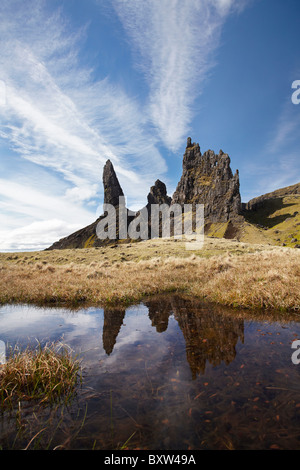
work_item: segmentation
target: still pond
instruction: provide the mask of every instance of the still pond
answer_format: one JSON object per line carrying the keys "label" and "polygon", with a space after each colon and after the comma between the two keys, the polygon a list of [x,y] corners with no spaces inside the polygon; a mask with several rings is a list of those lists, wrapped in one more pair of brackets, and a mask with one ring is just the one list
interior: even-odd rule
{"label": "still pond", "polygon": [[292,342],[300,338],[300,315],[271,312],[265,314],[226,309],[170,295],[153,299],[127,308],[105,309],[92,307],[73,310],[62,308],[41,308],[25,305],[0,306],[0,339],[7,351],[14,346],[37,348],[37,343],[44,345],[58,340],[69,346],[80,357],[82,369],[82,383],[78,385],[77,394],[71,405],[46,407],[20,402],[17,412],[0,414],[0,448],[5,449],[18,448],[47,449],[141,449],[158,450],[245,449],[300,449],[300,365],[292,363]]}

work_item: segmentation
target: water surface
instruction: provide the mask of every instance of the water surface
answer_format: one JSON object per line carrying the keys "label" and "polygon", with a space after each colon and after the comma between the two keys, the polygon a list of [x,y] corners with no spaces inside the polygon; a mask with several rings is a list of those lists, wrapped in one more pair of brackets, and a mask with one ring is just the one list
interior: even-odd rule
{"label": "water surface", "polygon": [[31,306],[4,306],[0,308],[0,340],[5,343],[7,350],[15,345],[36,347],[38,341],[41,345],[60,339],[81,356],[83,370],[83,383],[72,406],[48,409],[21,403],[19,413],[12,416],[5,414],[0,419],[0,445],[4,448],[24,448],[38,431],[43,430],[30,444],[31,448],[100,449],[168,449],[172,450],[201,449],[298,449],[300,445],[300,365],[293,365],[291,343],[300,337],[300,325],[298,315],[278,314],[260,315],[243,311],[234,311],[172,296],[166,296],[126,308],[109,309],[89,308],[73,311],[61,308],[39,308]]}

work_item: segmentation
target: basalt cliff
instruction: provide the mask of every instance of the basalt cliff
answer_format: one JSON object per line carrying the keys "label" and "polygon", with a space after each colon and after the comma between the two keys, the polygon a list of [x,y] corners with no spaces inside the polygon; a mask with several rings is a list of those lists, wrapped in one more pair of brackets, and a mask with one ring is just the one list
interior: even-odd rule
{"label": "basalt cliff", "polygon": [[[250,201],[246,204],[242,204],[240,193],[239,172],[232,173],[230,156],[221,150],[216,155],[211,149],[202,154],[198,143],[193,143],[189,136],[183,158],[182,175],[172,197],[168,196],[166,185],[158,179],[150,189],[144,209],[148,209],[148,238],[151,238],[151,213],[150,208],[152,204],[167,204],[172,210],[172,205],[179,205],[183,207],[188,203],[193,209],[198,204],[204,204],[205,233],[209,236],[229,238],[254,243],[264,243],[297,246],[297,244],[291,245],[291,240],[300,240],[298,215],[300,211],[294,211],[292,223],[288,224],[290,235],[279,229],[275,222],[282,223],[292,218],[289,212],[284,211],[288,203],[300,205],[300,194],[299,185],[282,189]],[[126,211],[127,227],[120,227],[119,213],[116,209],[116,233],[114,239],[99,239],[96,230],[99,222],[105,219],[107,212],[103,213],[95,222],[56,242],[49,249],[86,248],[130,242],[130,237],[127,232],[130,223],[142,214],[143,210],[133,213],[124,206],[121,210]],[[105,165],[103,171],[104,203],[119,208],[119,201],[124,200],[124,194],[117,177],[112,163],[109,159]],[[283,209],[276,219],[278,209]]]}

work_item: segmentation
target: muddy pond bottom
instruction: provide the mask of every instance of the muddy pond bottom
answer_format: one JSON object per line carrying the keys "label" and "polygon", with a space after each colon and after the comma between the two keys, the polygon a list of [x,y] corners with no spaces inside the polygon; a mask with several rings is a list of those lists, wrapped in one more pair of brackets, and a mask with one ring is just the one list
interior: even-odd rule
{"label": "muddy pond bottom", "polygon": [[18,411],[0,414],[0,448],[5,449],[113,449],[186,450],[217,449],[300,449],[300,366],[292,362],[292,343],[300,337],[300,317],[282,313],[258,314],[205,305],[197,301],[173,296],[164,296],[126,308],[108,309],[88,308],[73,311],[63,308],[39,308],[31,306],[1,306],[0,311],[0,340],[6,351],[15,346],[37,348],[37,341],[42,345],[58,340],[69,346],[80,356],[82,368],[82,384],[78,385],[77,395],[72,404],[49,407],[25,402],[19,404]]}

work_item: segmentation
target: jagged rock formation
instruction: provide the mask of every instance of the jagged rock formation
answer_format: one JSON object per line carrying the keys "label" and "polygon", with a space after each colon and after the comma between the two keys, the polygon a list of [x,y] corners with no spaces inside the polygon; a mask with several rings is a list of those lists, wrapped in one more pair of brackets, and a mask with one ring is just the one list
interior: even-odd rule
{"label": "jagged rock formation", "polygon": [[227,222],[230,220],[235,219],[241,214],[241,200],[239,186],[239,175],[238,171],[233,175],[230,165],[230,157],[221,150],[217,156],[212,150],[206,151],[202,156],[199,144],[192,143],[191,138],[187,138],[187,145],[183,160],[183,173],[172,199],[172,204],[204,204],[204,215],[207,223],[212,223]]}
{"label": "jagged rock formation", "polygon": [[[139,211],[135,213],[129,212],[127,208],[123,207],[127,215],[127,229],[134,219],[138,233],[146,209],[148,238],[151,238],[153,225],[151,218],[151,205],[155,204],[171,206],[175,204],[192,204],[192,208],[197,204],[204,204],[205,226],[206,235],[215,237],[234,238],[252,243],[260,243],[264,242],[294,246],[290,241],[289,235],[294,239],[300,240],[300,204],[300,184],[281,189],[254,199],[245,204],[241,204],[239,176],[238,170],[233,174],[229,155],[221,150],[217,155],[211,150],[201,153],[199,143],[193,143],[189,136],[183,159],[183,168],[182,175],[172,198],[167,193],[166,185],[158,179],[151,188],[147,197],[147,204]],[[98,223],[106,218],[107,213],[102,214],[94,223],[54,243],[49,249],[80,248],[97,247],[130,241],[129,235],[125,238],[118,235],[126,233],[126,227],[121,226],[118,216],[120,211],[116,210],[116,238],[102,240],[97,237],[96,230]],[[104,203],[112,205],[118,210],[120,197],[125,197],[112,163],[109,159],[105,165],[103,171]],[[162,233],[162,219],[160,214],[159,225],[159,237]],[[171,226],[174,221],[171,214]]]}
{"label": "jagged rock formation", "polygon": [[149,208],[150,210],[151,204],[166,204],[170,205],[172,200],[172,198],[167,195],[167,191],[166,186],[164,183],[159,180],[155,181],[155,185],[150,188],[150,191],[147,197],[148,201],[147,208]]}
{"label": "jagged rock formation", "polygon": [[[238,171],[233,175],[230,166],[230,157],[221,151],[218,156],[210,150],[201,155],[199,144],[192,143],[191,138],[187,138],[187,146],[183,160],[183,173],[172,199],[167,194],[166,185],[158,179],[151,188],[147,198],[148,202],[145,207],[148,212],[148,238],[151,238],[151,204],[158,204],[200,204],[204,204],[206,223],[227,222],[236,219],[241,210],[241,202],[239,188],[239,178]],[[107,216],[106,212],[102,215],[92,224],[54,243],[49,249],[78,248],[107,245],[119,241],[120,226],[118,216],[118,211],[116,211],[117,218],[116,223],[116,239],[110,239],[102,240],[97,237],[96,232],[97,224]],[[103,170],[104,204],[111,204],[117,209],[119,205],[119,197],[125,197],[111,161],[107,160]],[[127,215],[127,228],[134,218],[140,216],[142,209],[133,215],[125,208]]]}
{"label": "jagged rock formation", "polygon": [[[150,191],[147,197],[148,202],[146,206],[147,211],[148,215],[148,238],[151,239],[152,216],[151,205],[161,205],[165,204],[171,206],[172,198],[167,195],[167,190],[166,186],[163,182],[158,179],[155,183],[155,185],[150,188]],[[159,227],[158,229],[160,238],[162,235],[162,218],[159,214]]]}
{"label": "jagged rock formation", "polygon": [[124,195],[123,191],[120,185],[114,169],[113,165],[110,160],[107,160],[103,170],[103,175],[104,197],[104,204],[110,204],[116,207],[119,205],[119,197],[123,197]]}

